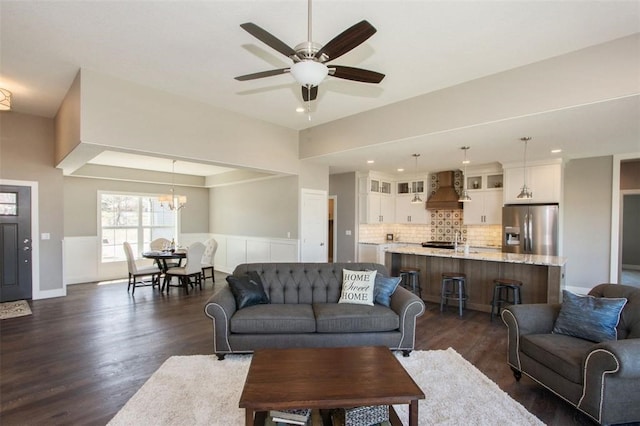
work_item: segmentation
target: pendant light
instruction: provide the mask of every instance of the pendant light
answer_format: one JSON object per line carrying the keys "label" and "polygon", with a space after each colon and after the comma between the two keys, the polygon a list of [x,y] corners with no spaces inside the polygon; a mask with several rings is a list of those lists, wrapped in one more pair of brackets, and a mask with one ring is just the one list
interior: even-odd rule
{"label": "pendant light", "polygon": [[532,191],[528,188],[527,183],[527,172],[526,168],[527,150],[527,144],[531,137],[523,137],[519,139],[524,142],[524,149],[523,172],[523,185],[521,189],[521,192],[517,195],[517,199],[532,199],[533,197]]}
{"label": "pendant light", "polygon": [[166,204],[170,210],[179,210],[185,206],[187,201],[187,197],[183,195],[176,195],[175,190],[175,166],[176,160],[173,160],[172,165],[172,185],[170,190],[170,194],[166,194],[159,197],[159,200],[162,207]]}
{"label": "pendant light", "polygon": [[467,172],[467,165],[469,162],[467,159],[467,150],[471,148],[468,146],[464,146],[460,148],[460,149],[464,151],[464,158],[463,163],[464,167],[463,176],[463,190],[461,195],[458,201],[461,202],[468,202],[472,201],[472,198],[470,197],[466,188]]}
{"label": "pendant light", "polygon": [[[412,200],[411,201],[412,204],[418,204],[423,202],[423,201],[420,197],[417,191],[417,185],[411,185],[414,189],[414,196]],[[416,180],[418,177],[418,159],[421,155],[416,153],[411,155],[415,158],[415,172]]]}

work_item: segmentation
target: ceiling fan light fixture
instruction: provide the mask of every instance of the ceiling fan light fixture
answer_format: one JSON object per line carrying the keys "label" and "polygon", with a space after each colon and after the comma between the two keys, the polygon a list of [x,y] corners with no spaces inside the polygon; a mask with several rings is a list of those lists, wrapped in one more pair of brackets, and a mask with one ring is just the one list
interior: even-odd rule
{"label": "ceiling fan light fixture", "polygon": [[328,67],[322,63],[312,60],[304,60],[293,64],[290,68],[290,72],[297,82],[306,87],[311,87],[318,86],[328,74]]}

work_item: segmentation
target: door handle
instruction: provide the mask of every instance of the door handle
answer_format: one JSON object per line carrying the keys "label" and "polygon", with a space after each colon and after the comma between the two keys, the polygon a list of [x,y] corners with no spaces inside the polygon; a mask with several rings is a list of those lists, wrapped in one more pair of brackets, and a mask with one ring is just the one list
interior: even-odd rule
{"label": "door handle", "polygon": [[25,251],[25,252],[30,250],[30,247],[26,246],[24,248],[23,246],[23,251]]}

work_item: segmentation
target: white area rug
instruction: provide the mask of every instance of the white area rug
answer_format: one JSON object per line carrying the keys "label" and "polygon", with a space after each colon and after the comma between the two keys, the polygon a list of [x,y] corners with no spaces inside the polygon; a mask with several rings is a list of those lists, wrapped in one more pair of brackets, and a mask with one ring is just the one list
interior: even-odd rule
{"label": "white area rug", "polygon": [[32,312],[27,301],[23,300],[17,301],[0,303],[0,319],[4,319],[24,316],[31,315]]}
{"label": "white area rug", "polygon": [[[218,361],[215,356],[177,356],[169,358],[115,416],[108,425],[244,425],[244,410],[237,407],[251,359],[250,355],[229,356],[223,361]],[[419,425],[544,425],[540,421],[454,350],[450,348],[446,350],[428,351],[414,351],[407,359],[398,352],[397,357],[426,395],[426,399],[419,402]],[[394,406],[406,426],[408,422],[408,406]]]}

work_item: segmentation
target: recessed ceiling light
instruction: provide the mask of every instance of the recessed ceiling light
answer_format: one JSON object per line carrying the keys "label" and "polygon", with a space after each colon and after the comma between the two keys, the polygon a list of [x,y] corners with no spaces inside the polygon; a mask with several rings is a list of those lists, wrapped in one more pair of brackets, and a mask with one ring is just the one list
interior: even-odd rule
{"label": "recessed ceiling light", "polygon": [[305,108],[301,107],[297,107],[296,110],[296,112],[300,113],[305,112]]}
{"label": "recessed ceiling light", "polygon": [[399,172],[403,172],[404,170],[404,168],[398,168],[397,171]]}
{"label": "recessed ceiling light", "polygon": [[553,149],[552,148],[551,153],[558,153],[562,152],[562,149]]}
{"label": "recessed ceiling light", "polygon": [[367,160],[368,165],[369,164],[372,164],[376,162],[373,160]]}

